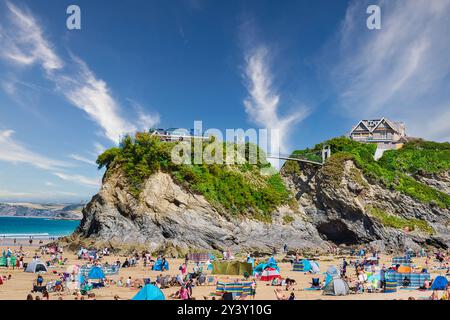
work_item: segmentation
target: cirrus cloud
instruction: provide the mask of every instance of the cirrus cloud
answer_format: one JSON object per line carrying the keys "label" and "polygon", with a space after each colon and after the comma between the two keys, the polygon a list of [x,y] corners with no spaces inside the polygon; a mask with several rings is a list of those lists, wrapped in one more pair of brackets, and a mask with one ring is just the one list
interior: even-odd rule
{"label": "cirrus cloud", "polygon": [[331,69],[331,79],[337,90],[340,108],[350,117],[354,119],[386,116],[406,122],[410,135],[439,140],[450,140],[450,84],[448,80],[450,76],[450,39],[447,34],[450,29],[450,0],[418,0],[414,1],[399,0],[395,1],[377,1],[381,8],[382,30],[367,30],[365,9],[375,1],[352,1],[341,26],[335,45],[339,48],[339,55],[331,57],[334,65]]}

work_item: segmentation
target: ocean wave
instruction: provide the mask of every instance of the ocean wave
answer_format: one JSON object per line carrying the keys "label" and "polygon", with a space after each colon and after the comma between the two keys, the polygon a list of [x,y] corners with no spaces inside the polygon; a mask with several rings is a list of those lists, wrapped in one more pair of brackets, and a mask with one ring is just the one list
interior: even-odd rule
{"label": "ocean wave", "polygon": [[[48,233],[7,233],[5,234],[0,234],[0,238],[10,238],[23,239],[32,237],[33,238],[46,238],[50,237],[50,234]],[[51,236],[54,237],[56,236]]]}

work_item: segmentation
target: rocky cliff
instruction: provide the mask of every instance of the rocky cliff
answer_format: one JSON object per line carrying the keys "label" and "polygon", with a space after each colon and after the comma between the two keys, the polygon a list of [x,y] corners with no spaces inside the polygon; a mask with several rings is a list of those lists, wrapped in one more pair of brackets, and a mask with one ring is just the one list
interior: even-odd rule
{"label": "rocky cliff", "polygon": [[[420,169],[404,178],[418,182],[405,189],[402,184],[402,174],[393,175],[393,185],[387,187],[379,178],[384,172],[380,170],[376,177],[370,174],[374,169],[355,157],[356,153],[338,152],[322,167],[291,162],[283,167],[282,174],[286,183],[296,195],[300,208],[324,239],[338,244],[355,245],[377,241],[392,249],[418,248],[427,245],[446,248],[450,245],[450,211],[448,203],[450,187],[449,171],[446,169],[450,164],[448,152],[444,158],[447,162],[440,168],[439,173],[429,174]],[[405,159],[398,151],[391,151],[396,157],[397,167],[401,166],[399,158]],[[436,201],[426,198],[424,194],[430,194],[436,197]],[[383,167],[383,163],[372,163],[378,169]],[[419,160],[421,156],[419,152],[414,159]],[[434,164],[427,161],[428,166]]]}
{"label": "rocky cliff", "polygon": [[79,228],[76,232],[76,236],[87,239],[97,244],[108,244],[114,247],[140,245],[153,251],[160,250],[181,253],[190,250],[225,250],[229,248],[234,251],[257,251],[263,253],[271,253],[274,248],[278,250],[286,244],[291,248],[326,248],[326,244],[319,236],[315,228],[298,213],[287,206],[283,206],[273,213],[271,224],[248,218],[227,216],[220,212],[206,200],[204,196],[190,192],[178,185],[168,173],[157,172],[145,181],[144,188],[137,199],[127,191],[127,180],[119,169],[105,178],[100,191],[83,210],[83,219]]}

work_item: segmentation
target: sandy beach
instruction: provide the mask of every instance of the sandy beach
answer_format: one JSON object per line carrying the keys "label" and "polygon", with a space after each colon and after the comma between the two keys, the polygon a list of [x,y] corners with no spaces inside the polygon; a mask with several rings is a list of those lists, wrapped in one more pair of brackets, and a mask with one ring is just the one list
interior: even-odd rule
{"label": "sandy beach", "polygon": [[[303,289],[310,287],[310,283],[313,277],[319,277],[322,281],[326,275],[321,274],[317,275],[301,272],[294,272],[289,262],[284,263],[280,262],[283,256],[276,256],[282,278],[288,277],[297,281],[293,291],[283,291],[286,296],[293,292],[297,300],[383,300],[406,299],[412,297],[416,299],[428,299],[432,291],[406,290],[400,289],[394,293],[372,293],[352,294],[345,296],[324,296],[321,291],[312,291]],[[37,278],[37,274],[27,273],[22,270],[0,267],[0,275],[5,276],[11,275],[11,279],[4,282],[0,287],[0,300],[25,300]],[[149,267],[144,268],[141,261],[137,266],[128,268],[121,268],[119,274],[110,276],[114,280],[133,278],[131,280],[149,278],[154,281],[157,275],[177,275],[179,266],[183,263],[184,259],[168,259],[170,270],[165,272],[151,271]],[[118,287],[117,285],[92,290],[96,300],[110,300],[117,296],[122,300],[131,299],[140,289],[134,288]],[[48,272],[43,274],[44,282],[60,279],[59,274],[65,271],[69,265],[81,265],[87,262],[77,258],[76,253],[64,252],[63,257],[68,259],[65,265],[50,267]],[[256,300],[276,300],[274,289],[282,287],[269,286],[267,282],[257,281]],[[208,286],[197,286],[193,288],[193,297],[198,300],[210,299],[215,291],[215,285]],[[342,256],[335,257],[331,256],[320,256],[316,260],[320,265],[321,273],[325,272],[328,267],[332,265],[339,266],[342,262]],[[40,250],[36,244],[31,247],[22,247],[27,255],[23,262],[29,262],[36,252],[40,255]],[[65,300],[74,300],[76,296],[66,293],[61,294],[55,293],[50,293],[50,300],[55,300],[61,298]],[[103,258],[102,263],[107,262],[112,263],[117,260],[124,261],[125,256],[112,255]],[[391,265],[392,256],[381,255],[380,264]],[[177,291],[178,287],[163,289],[167,300],[172,293]],[[218,276],[219,280],[230,280],[240,279],[240,276]],[[432,279],[440,274],[446,275],[444,270],[431,270]],[[415,258],[414,263],[418,266],[424,266],[424,258]],[[354,281],[354,268],[349,267],[347,273]],[[190,263],[188,267],[188,272],[192,271],[194,264]],[[48,260],[49,256],[41,256],[42,261]],[[11,250],[16,250],[19,246],[10,246]],[[437,262],[433,260],[432,265],[438,266]],[[7,246],[1,246],[1,251],[5,250]],[[346,256],[348,261],[355,257]],[[40,295],[34,292],[33,296]],[[208,276],[211,271],[207,270]]]}

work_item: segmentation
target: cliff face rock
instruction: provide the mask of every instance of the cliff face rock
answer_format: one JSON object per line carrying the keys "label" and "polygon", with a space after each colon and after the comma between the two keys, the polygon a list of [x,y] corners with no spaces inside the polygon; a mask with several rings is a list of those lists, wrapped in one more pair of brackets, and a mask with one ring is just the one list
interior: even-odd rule
{"label": "cliff face rock", "polygon": [[290,248],[326,248],[327,244],[321,238],[313,225],[305,221],[303,216],[287,207],[280,208],[272,216],[272,224],[245,218],[226,215],[217,211],[203,196],[187,191],[174,182],[170,174],[158,172],[145,181],[143,189],[138,198],[133,197],[127,190],[126,180],[120,170],[110,170],[105,177],[100,191],[83,210],[83,218],[75,236],[97,243],[108,243],[114,246],[139,244],[153,251],[160,250],[182,252],[198,249],[203,250],[225,250],[229,248],[234,251],[258,251],[262,253],[271,253],[274,247],[278,250],[286,243]]}
{"label": "cliff face rock", "polygon": [[[372,184],[367,181],[360,170],[355,166],[353,161],[347,159],[340,168],[333,168],[337,171],[330,175],[331,163],[321,167],[295,163],[297,170],[282,169],[282,174],[286,183],[295,194],[300,206],[323,238],[338,244],[345,244],[349,245],[381,241],[386,246],[394,249],[415,248],[425,245],[447,248],[450,244],[450,232],[449,228],[450,212],[449,208],[442,208],[432,203],[428,204],[420,202],[408,196],[397,191],[389,190],[377,184]],[[423,177],[416,177],[416,179],[445,193],[449,193],[449,175],[447,171],[439,175]]]}

